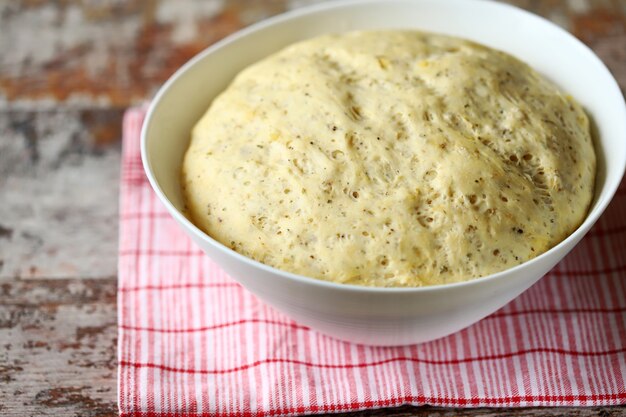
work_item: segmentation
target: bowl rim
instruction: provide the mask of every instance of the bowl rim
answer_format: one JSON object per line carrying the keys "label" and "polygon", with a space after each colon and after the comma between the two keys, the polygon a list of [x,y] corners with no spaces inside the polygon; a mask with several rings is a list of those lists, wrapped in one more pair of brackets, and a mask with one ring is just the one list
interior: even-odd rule
{"label": "bowl rim", "polygon": [[[590,206],[587,215],[579,226],[564,239],[545,252],[529,260],[498,272],[464,281],[416,287],[377,287],[333,282],[285,271],[257,261],[229,248],[200,229],[178,210],[163,191],[153,173],[152,165],[148,153],[148,139],[151,122],[164,97],[170,89],[187,71],[214,52],[258,31],[302,16],[335,9],[355,7],[377,4],[410,4],[431,2],[436,0],[335,0],[329,2],[314,4],[287,11],[252,24],[237,31],[212,44],[197,54],[176,70],[160,88],[150,102],[141,130],[140,139],[141,157],[144,170],[151,186],[172,217],[184,226],[197,238],[208,243],[225,255],[275,275],[306,285],[312,285],[334,290],[367,293],[407,294],[459,289],[501,279],[539,262],[573,241],[574,245],[587,233],[609,205],[617,190],[626,170],[626,153],[622,158],[622,166],[619,173],[619,178],[612,183],[605,181],[600,190],[594,190],[595,207]],[[515,6],[493,0],[472,0],[486,7],[500,8],[508,13],[516,13],[544,25],[555,31],[575,48],[577,48],[602,71],[614,90],[620,92],[622,120],[626,126],[626,104],[619,85],[607,67],[591,49],[569,32],[545,18]],[[438,3],[448,3],[451,7],[457,4],[466,4],[467,0],[437,0]],[[608,197],[598,202],[603,195]]]}

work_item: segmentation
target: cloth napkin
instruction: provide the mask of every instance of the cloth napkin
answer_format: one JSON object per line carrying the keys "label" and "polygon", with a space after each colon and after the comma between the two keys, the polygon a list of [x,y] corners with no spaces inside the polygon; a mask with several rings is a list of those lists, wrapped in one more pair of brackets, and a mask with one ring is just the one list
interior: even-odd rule
{"label": "cloth napkin", "polygon": [[139,136],[145,110],[130,109],[124,117],[120,213],[118,350],[119,372],[119,407],[121,416],[261,416],[353,411],[361,409],[399,406],[404,404],[464,407],[582,406],[626,404],[626,184],[622,185],[612,204],[595,227],[568,257],[531,289],[499,311],[463,331],[437,341],[408,347],[386,348],[353,345],[321,335],[264,305],[228,276],[182,233],[157,199],[145,177],[140,161]]}

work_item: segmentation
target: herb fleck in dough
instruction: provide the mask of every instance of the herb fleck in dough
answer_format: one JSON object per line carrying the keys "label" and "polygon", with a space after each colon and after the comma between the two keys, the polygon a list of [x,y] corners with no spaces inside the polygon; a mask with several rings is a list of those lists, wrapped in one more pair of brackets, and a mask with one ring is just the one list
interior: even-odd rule
{"label": "herb fleck in dough", "polygon": [[588,119],[578,104],[525,64],[504,53],[457,38],[411,31],[381,31],[325,36],[295,44],[245,69],[213,103],[193,130],[191,143],[183,161],[182,178],[189,216],[204,232],[240,253],[283,270],[330,281],[371,286],[420,286],[463,281],[497,272],[529,260],[560,242],[584,220],[593,194],[595,159]]}

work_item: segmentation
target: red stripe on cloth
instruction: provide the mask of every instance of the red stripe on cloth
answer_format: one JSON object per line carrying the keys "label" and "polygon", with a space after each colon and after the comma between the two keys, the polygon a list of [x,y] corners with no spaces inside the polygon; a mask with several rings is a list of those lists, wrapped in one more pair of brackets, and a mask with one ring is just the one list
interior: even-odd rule
{"label": "red stripe on cloth", "polygon": [[602,276],[613,273],[626,271],[626,265],[617,265],[617,266],[601,268],[589,270],[553,270],[548,273],[548,275],[563,276],[569,277],[580,276]]}
{"label": "red stripe on cloth", "polygon": [[133,212],[129,213],[125,213],[120,215],[120,220],[126,220],[147,219],[170,219],[171,215],[167,212],[148,212],[144,213],[140,212]]}
{"label": "red stripe on cloth", "polygon": [[[174,329],[133,326],[122,324],[118,325],[120,329],[135,331],[141,331],[163,333],[187,333],[200,332],[253,323],[257,324],[261,323],[270,325],[285,326],[295,329],[306,330],[311,330],[309,327],[296,324],[296,323],[259,319],[244,319],[236,321],[195,328],[190,328]],[[563,309],[559,310],[555,309],[531,310],[523,311],[499,312],[485,318],[486,320],[493,319],[497,319],[501,317],[534,314],[603,314],[622,313],[626,313],[626,307],[622,308],[606,309]]]}
{"label": "red stripe on cloth", "polygon": [[148,291],[163,291],[170,290],[183,289],[216,288],[226,288],[230,287],[241,288],[241,285],[235,282],[218,282],[214,283],[193,283],[179,284],[157,285],[150,285],[131,287],[124,287],[118,288],[118,292],[125,292]]}
{"label": "red stripe on cloth", "polygon": [[134,326],[119,324],[118,327],[125,330],[154,332],[161,333],[187,333],[198,332],[221,329],[228,327],[249,324],[263,324],[284,326],[296,329],[309,330],[308,327],[293,323],[270,320],[262,319],[243,319],[237,321],[217,324],[209,326],[205,326],[196,328],[170,329],[157,328]]}
{"label": "red stripe on cloth", "polygon": [[204,253],[200,250],[196,249],[188,250],[168,250],[146,249],[141,250],[125,250],[119,251],[118,256],[123,257],[128,256],[132,257],[147,256],[153,257],[164,256],[189,257],[194,256],[204,256]]}
{"label": "red stripe on cloth", "polygon": [[303,406],[279,409],[268,412],[219,413],[221,414],[203,413],[141,412],[131,412],[121,413],[120,416],[125,417],[203,417],[207,416],[214,417],[254,417],[279,416],[310,413],[329,412],[343,412],[351,410],[360,410],[370,408],[383,408],[413,403],[427,404],[437,406],[453,406],[458,407],[471,406],[514,406],[520,403],[569,402],[597,402],[611,400],[617,401],[626,399],[626,395],[620,394],[596,394],[594,395],[556,395],[518,396],[503,398],[470,398],[466,399],[422,396],[406,396],[391,400],[372,400],[342,404],[333,404],[317,406]]}
{"label": "red stripe on cloth", "polygon": [[343,364],[321,363],[314,363],[292,359],[276,358],[271,358],[262,360],[228,369],[194,369],[178,368],[159,364],[130,362],[124,361],[120,362],[121,365],[137,368],[153,368],[165,371],[178,373],[207,374],[224,374],[242,371],[261,365],[268,364],[296,364],[310,367],[334,369],[341,368],[350,368],[371,367],[378,366],[400,361],[405,361],[436,365],[455,365],[463,363],[490,361],[535,353],[546,353],[573,356],[603,356],[620,354],[626,352],[626,348],[595,352],[573,351],[551,348],[535,348],[515,352],[511,352],[503,354],[488,355],[458,359],[438,360],[433,360],[410,357],[397,357],[384,360],[362,363],[349,363]]}
{"label": "red stripe on cloth", "polygon": [[599,228],[597,227],[590,230],[587,234],[587,236],[596,237],[605,237],[608,235],[626,233],[626,225],[619,225],[621,226],[616,226],[609,229],[605,229]]}
{"label": "red stripe on cloth", "polygon": [[253,412],[212,414],[208,413],[135,412],[121,413],[121,417],[203,417],[207,416],[216,417],[253,417],[280,416],[309,413],[330,412],[343,412],[351,410],[360,410],[370,408],[383,408],[412,403],[418,403],[439,406],[454,406],[459,407],[470,406],[512,406],[521,403],[566,402],[595,402],[611,400],[617,401],[626,399],[626,395],[616,394],[597,394],[593,395],[560,395],[520,396],[505,398],[473,398],[465,399],[419,396],[407,396],[392,400],[373,400],[343,404],[333,404],[317,406],[305,406],[280,409],[270,412]]}
{"label": "red stripe on cloth", "polygon": [[505,311],[507,312],[499,311],[489,316],[486,318],[494,319],[509,316],[536,314],[603,314],[626,313],[626,307],[621,307],[617,308],[580,308],[558,309],[536,309],[512,311]]}
{"label": "red stripe on cloth", "polygon": [[502,407],[584,405],[612,405],[626,403],[626,229],[623,218],[626,207],[624,186],[597,224],[570,255],[527,292],[497,312],[460,333],[429,343],[399,348],[375,348],[339,342],[293,322],[265,305],[224,273],[184,235],[151,190],[142,169],[138,137],[144,114],[142,109],[130,109],[125,116],[121,170],[118,308],[118,389],[120,416],[259,416],[348,411],[405,404],[426,404],[461,407],[495,406]]}

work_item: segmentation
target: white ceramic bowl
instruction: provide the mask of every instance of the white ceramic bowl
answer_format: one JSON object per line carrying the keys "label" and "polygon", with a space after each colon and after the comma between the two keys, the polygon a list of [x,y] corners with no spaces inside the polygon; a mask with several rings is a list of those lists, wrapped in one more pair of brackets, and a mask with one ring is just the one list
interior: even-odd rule
{"label": "white ceramic bowl", "polygon": [[[574,247],[603,212],[620,183],[626,164],[626,107],[618,85],[602,62],[585,46],[568,33],[546,20],[511,6],[487,1],[449,0],[359,0],[323,4],[290,12],[267,20],[241,31],[208,48],[183,66],[161,89],[152,103],[142,131],[142,154],[145,170],[154,190],[174,218],[195,242],[230,275],[262,300],[301,323],[321,332],[343,340],[372,345],[401,345],[430,341],[463,329],[502,307],[537,281]],[[502,272],[463,283],[408,289],[370,288],[330,283],[281,271],[242,256],[209,237],[181,214],[182,201],[179,180],[181,161],[188,144],[191,128],[205,111],[214,97],[225,88],[235,74],[246,66],[294,42],[329,32],[383,28],[411,28],[460,36],[509,52],[525,61],[573,95],[583,105],[594,121],[599,168],[595,197],[588,217],[572,235],[552,249],[530,261]]]}

